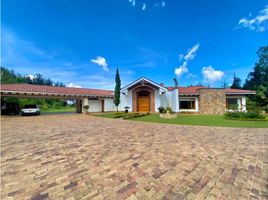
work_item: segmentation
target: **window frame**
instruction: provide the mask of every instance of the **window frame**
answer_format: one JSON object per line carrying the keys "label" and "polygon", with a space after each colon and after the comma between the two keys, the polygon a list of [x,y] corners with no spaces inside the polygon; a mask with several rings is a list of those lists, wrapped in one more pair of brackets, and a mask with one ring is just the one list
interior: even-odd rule
{"label": "window frame", "polygon": [[[188,97],[186,98],[179,98],[179,109],[182,110],[196,110],[196,98],[194,97]],[[182,108],[181,106],[181,102],[193,102],[193,105],[190,105],[193,107],[189,108]]]}
{"label": "window frame", "polygon": [[[226,97],[226,109],[229,110],[230,110],[229,105],[233,105],[231,104],[229,104],[228,101],[230,99],[234,100],[235,98],[238,110],[242,110],[242,97]],[[239,99],[240,103],[239,105],[238,101]]]}

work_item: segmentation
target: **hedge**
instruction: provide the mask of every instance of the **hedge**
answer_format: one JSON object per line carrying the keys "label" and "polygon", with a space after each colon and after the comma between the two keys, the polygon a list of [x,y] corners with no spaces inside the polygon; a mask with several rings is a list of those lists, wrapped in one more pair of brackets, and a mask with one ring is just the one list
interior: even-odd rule
{"label": "hedge", "polygon": [[257,120],[257,121],[261,120],[261,121],[265,120],[265,116],[261,115],[260,113],[252,112],[228,112],[224,114],[227,119],[231,119],[246,120]]}

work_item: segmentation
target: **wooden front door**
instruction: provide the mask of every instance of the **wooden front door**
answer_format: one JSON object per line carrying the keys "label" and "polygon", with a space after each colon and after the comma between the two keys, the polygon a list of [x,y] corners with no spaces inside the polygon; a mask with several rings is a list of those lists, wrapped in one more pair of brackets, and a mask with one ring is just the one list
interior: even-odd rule
{"label": "wooden front door", "polygon": [[150,110],[150,104],[149,95],[145,96],[139,96],[138,99],[138,112],[149,112]]}

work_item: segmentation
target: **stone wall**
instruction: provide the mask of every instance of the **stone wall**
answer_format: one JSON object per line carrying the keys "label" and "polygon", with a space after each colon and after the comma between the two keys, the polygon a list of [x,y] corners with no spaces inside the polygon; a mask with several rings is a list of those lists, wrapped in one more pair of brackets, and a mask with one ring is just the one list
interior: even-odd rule
{"label": "stone wall", "polygon": [[200,94],[199,101],[199,112],[202,114],[222,114],[225,112],[226,108],[226,94],[224,90],[223,89],[201,88],[203,89],[199,89]]}

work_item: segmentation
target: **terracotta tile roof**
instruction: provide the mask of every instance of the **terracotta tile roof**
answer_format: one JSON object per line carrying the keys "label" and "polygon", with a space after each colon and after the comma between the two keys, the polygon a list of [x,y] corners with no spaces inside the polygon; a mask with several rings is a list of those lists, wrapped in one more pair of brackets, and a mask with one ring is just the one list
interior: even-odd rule
{"label": "terracotta tile roof", "polygon": [[[195,95],[199,95],[199,89],[203,89],[201,88],[208,89],[206,88],[210,89],[208,87],[200,86],[191,86],[189,87],[178,87],[179,91],[179,94],[184,95],[191,95],[189,94]],[[224,89],[227,95],[228,94],[256,94],[256,91],[251,90],[235,89]],[[167,91],[171,91],[175,89],[175,87],[165,87],[169,90]],[[220,89],[222,88],[217,88]],[[217,89],[216,87],[215,89]]]}
{"label": "terracotta tile roof", "polygon": [[238,93],[247,93],[247,94],[251,93],[256,94],[256,91],[252,90],[248,90],[238,89],[225,89],[225,90],[227,94],[230,93],[235,93],[233,94]]}
{"label": "terracotta tile roof", "polygon": [[28,92],[36,92],[53,94],[59,94],[76,95],[95,96],[104,96],[113,97],[113,91],[107,90],[96,89],[76,88],[66,87],[46,86],[41,85],[23,84],[1,84],[1,92],[4,91],[9,91]]}

